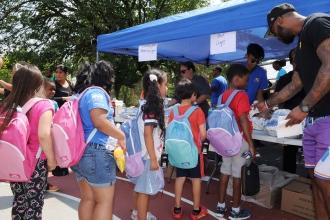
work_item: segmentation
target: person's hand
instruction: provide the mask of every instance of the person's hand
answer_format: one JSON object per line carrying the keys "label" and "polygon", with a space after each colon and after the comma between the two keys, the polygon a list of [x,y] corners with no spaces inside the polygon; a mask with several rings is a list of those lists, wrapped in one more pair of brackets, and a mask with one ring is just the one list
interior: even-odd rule
{"label": "person's hand", "polygon": [[264,102],[259,102],[254,105],[254,107],[258,109],[260,111],[258,112],[263,112],[268,110],[268,105],[267,107],[266,101],[262,101]]}
{"label": "person's hand", "polygon": [[257,158],[256,157],[256,150],[254,145],[250,145],[249,148],[249,150],[253,159]]}
{"label": "person's hand", "polygon": [[49,172],[54,170],[56,168],[57,164],[55,159],[51,160],[47,159],[47,164],[48,170]]}
{"label": "person's hand", "polygon": [[150,162],[150,170],[155,171],[159,169],[160,167],[158,162],[157,159],[151,159]]}
{"label": "person's hand", "polygon": [[125,154],[126,152],[126,140],[124,139],[120,139],[120,141],[119,139],[117,143],[119,147],[121,147]]}
{"label": "person's hand", "polygon": [[271,109],[268,109],[262,112],[258,113],[257,117],[266,119],[270,119],[272,115],[271,113]]}
{"label": "person's hand", "polygon": [[3,59],[0,55],[0,69],[1,69],[4,63]]}
{"label": "person's hand", "polygon": [[299,107],[300,106],[295,107],[289,114],[289,115],[285,118],[289,120],[286,124],[287,127],[290,126],[301,123],[306,117],[307,117],[308,113],[302,112]]}

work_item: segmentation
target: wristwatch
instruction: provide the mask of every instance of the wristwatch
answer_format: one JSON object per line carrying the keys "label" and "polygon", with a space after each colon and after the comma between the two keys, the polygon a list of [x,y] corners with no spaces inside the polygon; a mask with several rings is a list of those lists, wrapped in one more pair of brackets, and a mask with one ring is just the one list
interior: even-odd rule
{"label": "wristwatch", "polygon": [[299,107],[302,112],[307,113],[311,110],[309,106],[307,105],[302,104],[304,103],[300,103]]}

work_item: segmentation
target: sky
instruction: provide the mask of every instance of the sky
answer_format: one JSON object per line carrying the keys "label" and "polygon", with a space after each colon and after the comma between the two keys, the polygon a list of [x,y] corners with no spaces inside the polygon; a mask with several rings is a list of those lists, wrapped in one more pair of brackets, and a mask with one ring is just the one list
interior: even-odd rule
{"label": "sky", "polygon": [[222,3],[222,0],[210,0],[210,5],[216,5]]}

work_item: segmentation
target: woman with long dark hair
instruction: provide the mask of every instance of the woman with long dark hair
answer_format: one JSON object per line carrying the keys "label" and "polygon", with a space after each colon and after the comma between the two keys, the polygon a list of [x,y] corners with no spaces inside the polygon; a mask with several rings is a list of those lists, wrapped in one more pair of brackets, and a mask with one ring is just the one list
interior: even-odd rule
{"label": "woman with long dark hair", "polygon": [[[27,114],[30,127],[30,132],[27,145],[36,156],[40,145],[42,147],[43,153],[38,161],[34,171],[30,180],[30,182],[14,182],[10,183],[11,188],[14,196],[12,211],[12,219],[33,219],[37,220],[42,218],[42,209],[44,202],[44,195],[47,183],[47,173],[56,167],[56,162],[52,146],[51,131],[52,118],[54,110],[51,102],[44,100],[45,101],[40,101],[33,106]],[[41,71],[35,66],[27,64],[21,66],[13,72],[12,90],[6,99],[0,104],[0,114],[6,116],[0,127],[0,135],[3,133],[16,112],[18,107],[21,107],[31,99],[35,97],[43,82]]]}
{"label": "woman with long dark hair", "polygon": [[143,100],[141,100],[141,107],[142,115],[139,119],[139,130],[141,142],[142,154],[145,167],[143,174],[138,177],[130,179],[135,184],[133,196],[134,200],[134,208],[131,214],[131,219],[136,220],[156,219],[148,210],[149,202],[149,197],[158,193],[164,186],[164,179],[162,171],[159,164],[163,148],[165,129],[164,106],[164,98],[166,97],[167,89],[167,74],[161,70],[155,69],[151,69],[144,74],[143,81]]}
{"label": "woman with long dark hair", "polygon": [[[84,154],[78,164],[72,167],[76,175],[78,181],[81,194],[81,200],[79,206],[79,220],[104,219],[112,219],[113,202],[116,178],[116,164],[113,155],[114,146],[107,146],[107,142],[110,136],[118,140],[117,145],[126,150],[124,133],[116,127],[113,121],[113,111],[110,98],[107,93],[111,90],[112,80],[114,71],[110,63],[104,61],[100,61],[95,64],[85,64],[79,72],[77,76],[77,82],[74,89],[76,93],[82,93],[85,89],[89,88],[81,97],[79,103],[79,109],[84,131],[85,138],[86,140],[96,127],[97,131],[86,147]],[[102,88],[93,87],[91,86],[97,86]]]}

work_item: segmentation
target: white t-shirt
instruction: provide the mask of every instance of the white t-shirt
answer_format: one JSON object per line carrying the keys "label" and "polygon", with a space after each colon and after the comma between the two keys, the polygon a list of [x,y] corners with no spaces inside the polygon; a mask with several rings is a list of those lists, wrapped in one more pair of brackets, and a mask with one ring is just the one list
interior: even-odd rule
{"label": "white t-shirt", "polygon": [[144,100],[140,100],[140,105],[139,112],[141,112],[139,118],[138,123],[142,150],[142,154],[145,159],[150,159],[150,157],[147,150],[144,138],[144,128],[146,125],[150,125],[154,126],[153,135],[153,137],[155,152],[157,160],[161,159],[161,155],[163,150],[163,142],[161,139],[161,130],[159,126],[158,122],[153,114],[144,114],[141,109],[141,107],[147,102]]}

